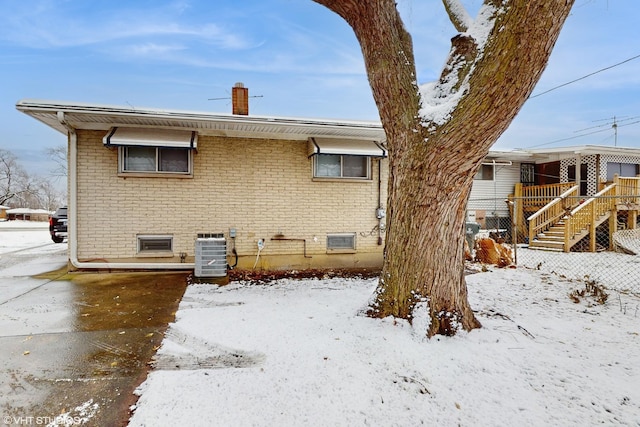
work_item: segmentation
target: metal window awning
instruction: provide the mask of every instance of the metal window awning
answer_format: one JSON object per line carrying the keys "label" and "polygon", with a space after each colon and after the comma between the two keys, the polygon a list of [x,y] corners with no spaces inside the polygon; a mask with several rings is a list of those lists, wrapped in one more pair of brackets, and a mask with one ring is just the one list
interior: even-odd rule
{"label": "metal window awning", "polygon": [[177,148],[197,149],[197,132],[192,131],[169,129],[147,128],[114,127],[103,137],[103,142],[105,146],[145,146]]}
{"label": "metal window awning", "polygon": [[308,147],[308,157],[318,154],[350,155],[376,157],[387,157],[387,151],[379,142],[372,140],[338,139],[327,138],[309,138]]}

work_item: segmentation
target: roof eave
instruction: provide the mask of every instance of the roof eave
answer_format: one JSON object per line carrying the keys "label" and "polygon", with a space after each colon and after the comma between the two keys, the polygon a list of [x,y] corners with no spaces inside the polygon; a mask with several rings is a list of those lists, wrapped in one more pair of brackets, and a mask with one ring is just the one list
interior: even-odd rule
{"label": "roof eave", "polygon": [[296,139],[304,140],[311,136],[364,138],[382,141],[386,139],[382,125],[377,122],[258,116],[246,116],[173,110],[166,110],[99,105],[75,104],[53,101],[23,100],[15,104],[18,110],[36,119],[58,131],[66,134],[66,128],[59,119],[63,115],[65,123],[77,129],[106,130],[114,126],[161,127],[195,130],[202,134],[229,136]]}

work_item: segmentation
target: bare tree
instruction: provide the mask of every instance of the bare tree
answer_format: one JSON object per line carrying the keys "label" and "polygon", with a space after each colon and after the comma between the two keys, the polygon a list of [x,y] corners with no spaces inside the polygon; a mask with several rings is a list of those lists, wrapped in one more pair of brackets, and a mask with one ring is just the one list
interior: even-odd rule
{"label": "bare tree", "polygon": [[458,34],[453,37],[449,56],[438,81],[418,87],[411,35],[405,29],[394,0],[313,0],[340,15],[353,29],[362,49],[368,77],[387,137],[389,152],[390,175],[388,188],[387,227],[383,269],[369,315],[378,317],[393,316],[411,320],[416,304],[426,304],[432,320],[426,335],[453,335],[461,328],[469,330],[480,326],[469,305],[463,263],[465,209],[474,175],[491,147],[512,121],[537,83],[574,0],[485,0],[476,18],[471,18],[459,0],[443,0],[444,8]]}
{"label": "bare tree", "polygon": [[66,179],[67,175],[67,149],[66,145],[62,144],[52,148],[47,148],[46,151],[47,156],[55,163],[55,167],[50,172],[53,177]]}
{"label": "bare tree", "polygon": [[[45,209],[51,211],[62,205],[66,204],[66,196],[63,191],[57,188],[48,180],[36,175],[29,175],[22,167],[13,153],[7,150],[0,149],[0,206],[9,203],[14,206],[37,209]],[[58,153],[64,151],[65,155],[64,167],[66,173],[66,149],[55,151]]]}
{"label": "bare tree", "polygon": [[33,191],[29,176],[23,168],[19,164],[14,154],[6,150],[0,149],[0,205],[3,205],[15,198],[20,197]]}
{"label": "bare tree", "polygon": [[24,192],[17,196],[16,199],[20,206],[35,209],[44,209],[52,212],[61,206],[66,205],[65,197],[62,191],[54,186],[51,181],[40,177],[31,178],[30,184],[30,191]]}

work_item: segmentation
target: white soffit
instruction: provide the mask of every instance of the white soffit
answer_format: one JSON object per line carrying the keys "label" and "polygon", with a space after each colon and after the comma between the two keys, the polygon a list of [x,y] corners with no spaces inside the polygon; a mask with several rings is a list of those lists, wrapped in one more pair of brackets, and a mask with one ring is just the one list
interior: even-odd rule
{"label": "white soffit", "polygon": [[77,130],[99,130],[107,132],[111,127],[176,129],[194,131],[200,135],[267,139],[271,138],[304,141],[313,136],[335,138],[367,139],[381,141],[385,141],[385,134],[380,122],[302,118],[259,116],[241,116],[237,115],[175,110],[166,110],[87,104],[40,100],[21,100],[15,105],[18,110],[64,134],[71,128]]}
{"label": "white soffit", "polygon": [[197,148],[197,133],[192,131],[169,129],[113,127],[102,140],[105,146],[147,146],[177,148],[188,148],[193,149]]}
{"label": "white soffit", "polygon": [[317,154],[350,155],[377,157],[387,157],[387,150],[381,144],[376,141],[370,140],[342,139],[325,138],[309,138],[308,151],[309,156]]}

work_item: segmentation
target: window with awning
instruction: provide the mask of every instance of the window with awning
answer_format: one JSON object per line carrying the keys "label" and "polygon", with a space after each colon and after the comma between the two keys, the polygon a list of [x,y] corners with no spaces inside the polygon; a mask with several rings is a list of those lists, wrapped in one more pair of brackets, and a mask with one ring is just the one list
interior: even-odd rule
{"label": "window with awning", "polygon": [[190,131],[165,129],[113,127],[103,138],[103,142],[106,147],[118,147],[119,156],[119,174],[146,174],[184,176],[192,176],[192,152],[197,148],[197,132]]}
{"label": "window with awning", "polygon": [[197,149],[197,132],[193,131],[184,130],[149,128],[140,128],[114,127],[103,137],[103,142],[105,146],[140,146],[157,147],[174,148],[193,149]]}
{"label": "window with awning", "polygon": [[308,152],[309,157],[313,157],[313,174],[314,178],[329,178],[371,180],[371,158],[382,158],[387,156],[387,151],[382,145],[375,141],[369,140],[352,140],[338,139],[310,138]]}
{"label": "window with awning", "polygon": [[320,154],[362,156],[377,158],[383,158],[388,156],[387,150],[379,142],[371,140],[340,139],[324,138],[309,138],[308,149],[308,155],[311,156]]}

